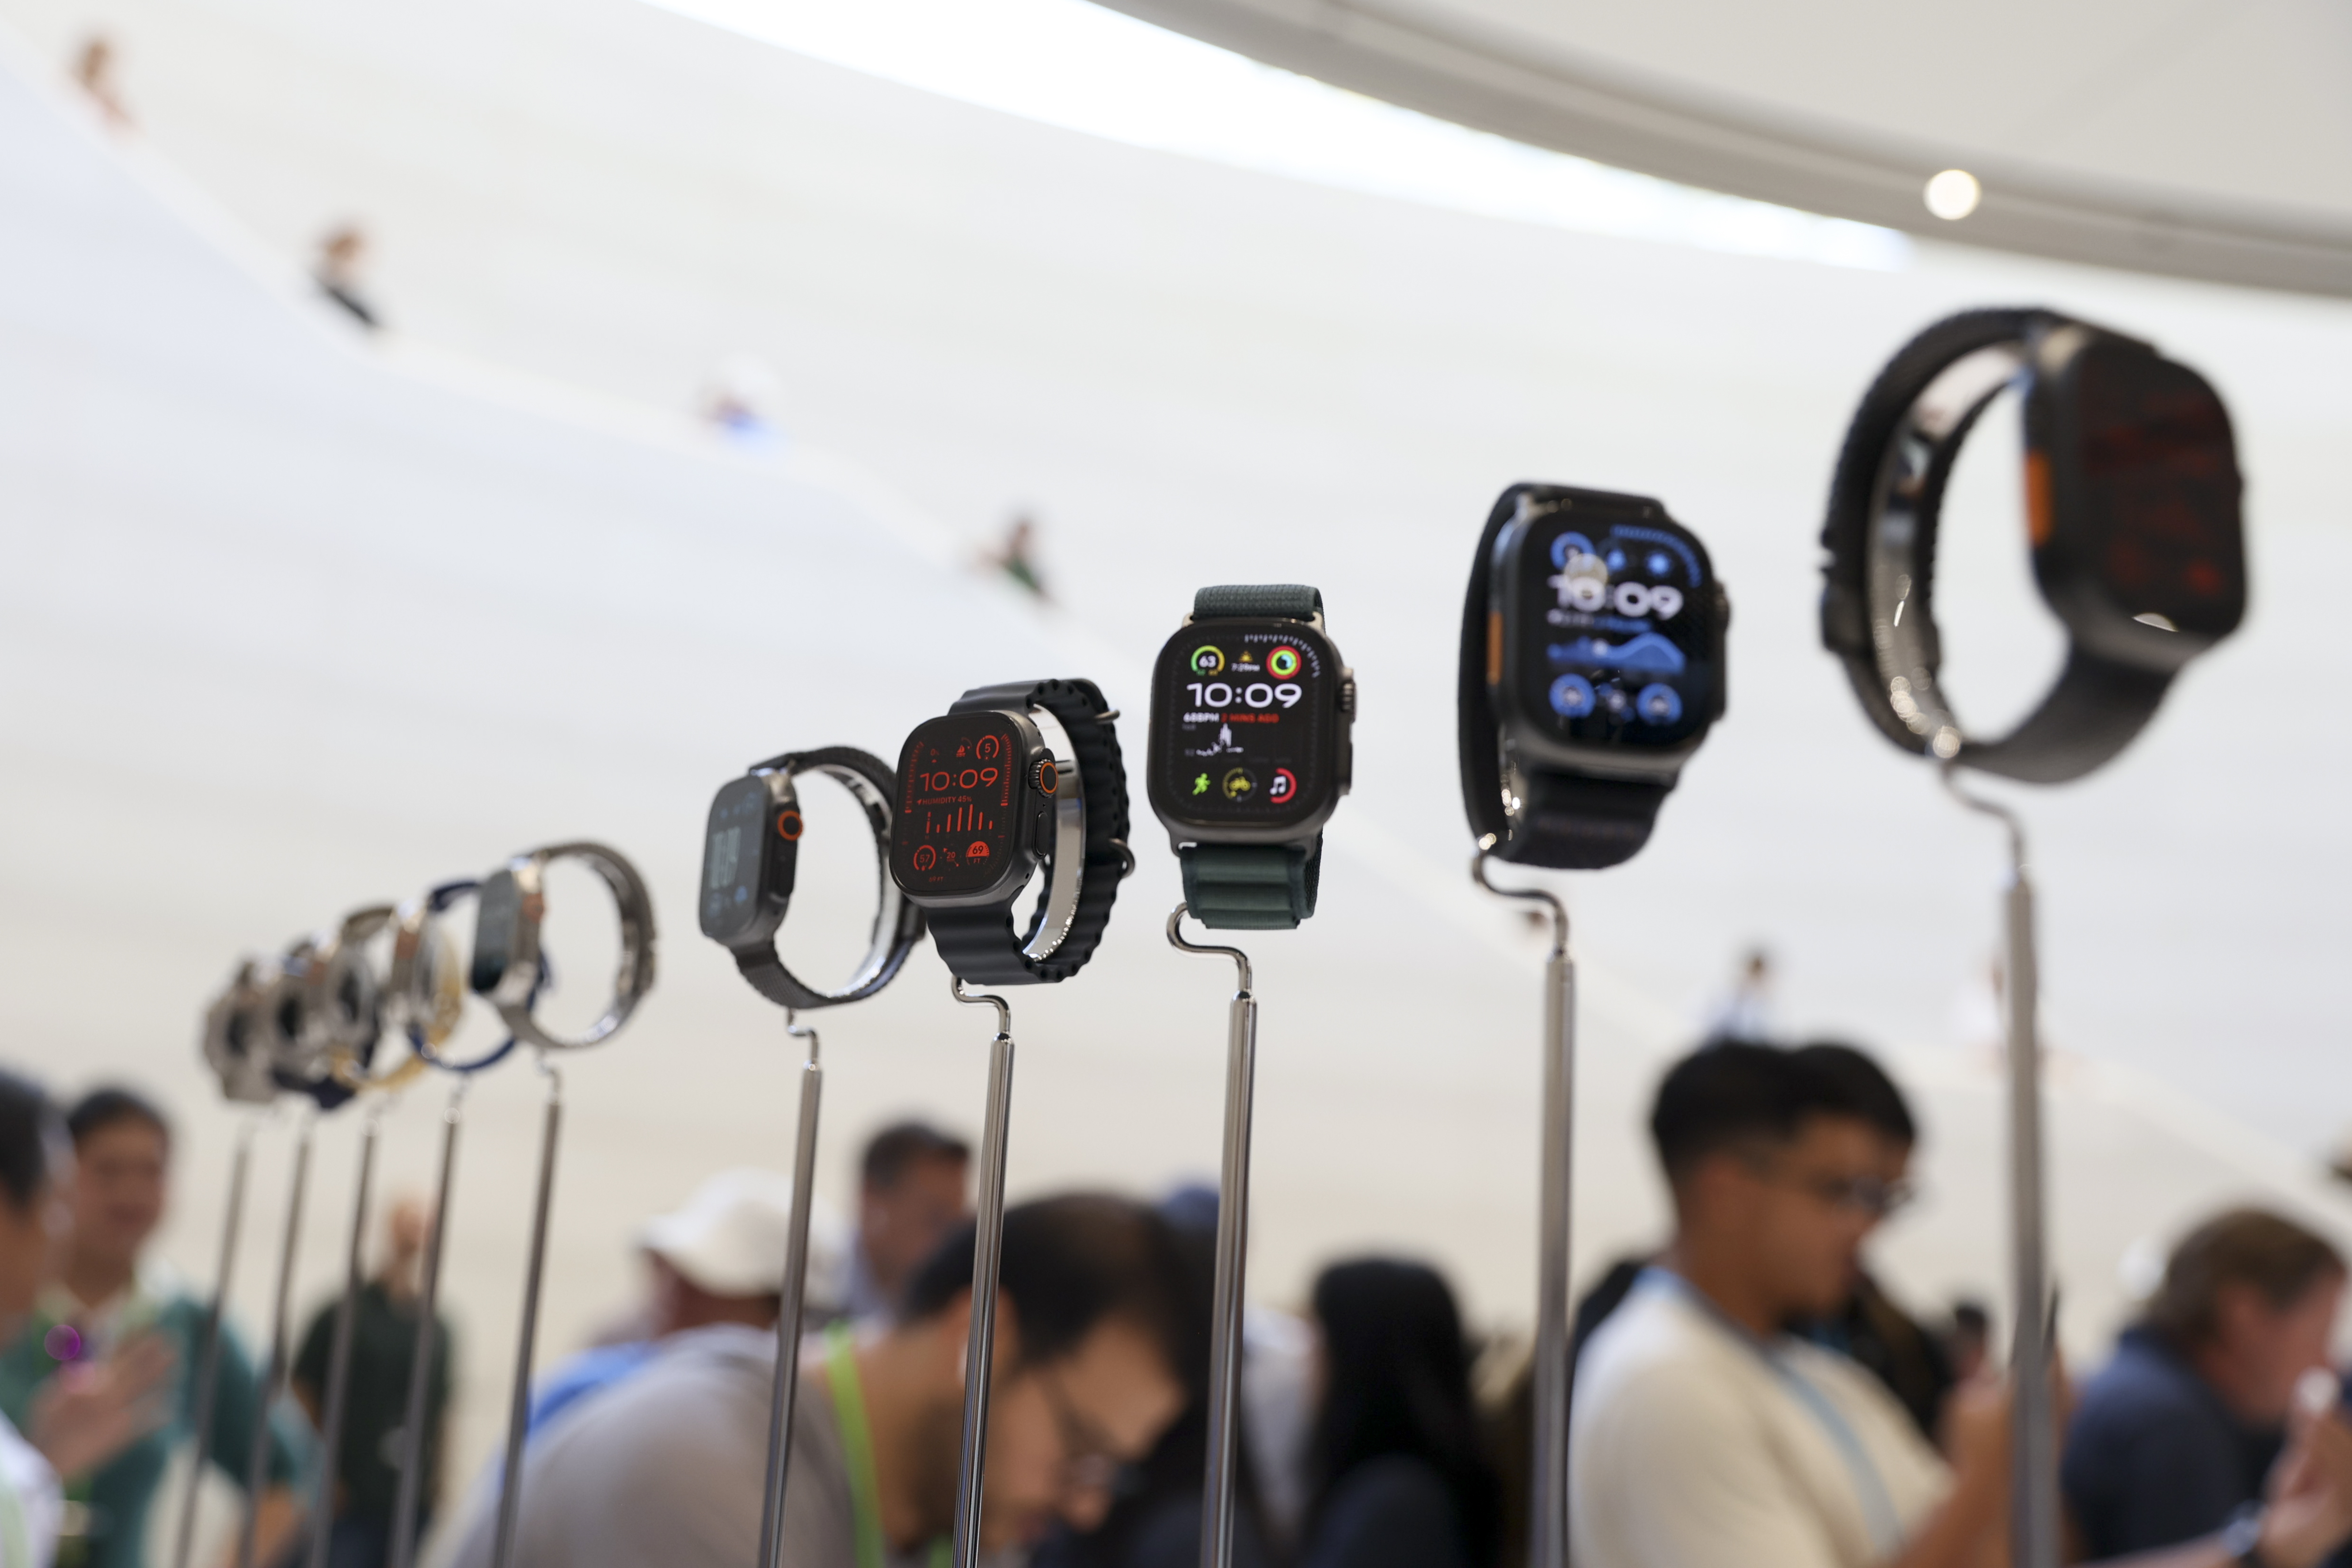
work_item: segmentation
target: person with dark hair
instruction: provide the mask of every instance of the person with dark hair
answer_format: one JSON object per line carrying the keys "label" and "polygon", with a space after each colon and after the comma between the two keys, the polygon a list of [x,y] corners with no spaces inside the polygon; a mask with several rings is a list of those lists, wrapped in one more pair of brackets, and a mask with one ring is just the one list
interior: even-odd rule
{"label": "person with dark hair", "polygon": [[849,1286],[849,1313],[860,1321],[885,1322],[898,1309],[900,1295],[913,1272],[970,1213],[967,1198],[971,1150],[965,1141],[923,1122],[908,1120],[887,1126],[869,1138],[861,1158],[858,1219]]}
{"label": "person with dark hair", "polygon": [[[149,1352],[101,1366],[71,1366],[20,1409],[0,1416],[0,1563],[47,1568],[64,1542],[79,1542],[79,1531],[68,1535],[69,1508],[58,1478],[82,1476],[140,1437],[161,1419],[157,1393],[172,1369],[168,1353]],[[75,1166],[64,1121],[45,1092],[26,1079],[0,1069],[0,1340],[15,1338],[28,1326],[68,1224]]]}
{"label": "person with dark hair", "polygon": [[[1904,1406],[1924,1435],[1933,1440],[1939,1432],[1943,1406],[1958,1381],[1947,1345],[1909,1316],[1867,1270],[1858,1269],[1853,1291],[1840,1308],[1820,1318],[1792,1322],[1790,1331],[1849,1356],[1878,1377]],[[1845,1106],[1877,1134],[1879,1176],[1890,1195],[1908,1194],[1908,1170],[1917,1139],[1917,1125],[1898,1086],[1868,1053],[1843,1042],[1817,1042],[1796,1048],[1792,1055],[1824,1075]],[[1572,1333],[1578,1352],[1630,1293],[1651,1260],[1639,1257],[1618,1261],[1578,1304]]]}
{"label": "person with dark hair", "polygon": [[1580,1568],[1962,1568],[1996,1546],[2005,1496],[2005,1400],[1957,1401],[1951,1472],[1885,1389],[1851,1359],[1788,1333],[1788,1323],[1833,1313],[1854,1290],[1861,1243],[1901,1197],[1885,1179],[1879,1134],[1833,1075],[1799,1053],[1733,1041],[1694,1052],[1669,1070],[1657,1093],[1650,1131],[1672,1195],[1676,1227],[1669,1247],[1585,1347],[1577,1384],[1570,1451],[1572,1552]]}
{"label": "person with dark hair", "polygon": [[1313,1490],[1300,1568],[1487,1568],[1498,1556],[1500,1485],[1486,1457],[1469,1379],[1470,1359],[1454,1299],[1442,1276],[1422,1263],[1368,1258],[1325,1269],[1313,1288],[1313,1312],[1320,1338],[1324,1380],[1309,1451]]}
{"label": "person with dark hair", "polygon": [[[2305,1226],[2269,1211],[2240,1207],[2210,1218],[2180,1239],[2140,1322],[2126,1332],[2112,1360],[2086,1384],[2069,1427],[2062,1473],[2066,1501],[2083,1546],[2100,1556],[2154,1550],[2212,1536],[2238,1517],[2260,1514],[2265,1482],[2282,1450],[2299,1379],[2328,1365],[2331,1340],[2347,1284],[2347,1261],[2332,1244]],[[2265,1552],[2263,1564],[2287,1568],[2291,1559]]]}
{"label": "person with dark hair", "polygon": [[[1184,1265],[1168,1226],[1152,1209],[1115,1197],[1080,1194],[1018,1205],[1005,1213],[981,1542],[991,1562],[1018,1562],[1056,1521],[1087,1530],[1106,1517],[1121,1471],[1149,1453],[1182,1407]],[[737,1568],[756,1556],[761,1523],[774,1334],[723,1323],[672,1338],[646,1370],[556,1423],[528,1450],[516,1568]],[[792,1431],[792,1471],[781,1526],[786,1568],[910,1568],[941,1553],[953,1527],[971,1291],[973,1232],[968,1225],[944,1241],[910,1280],[896,1322],[865,1341],[836,1324],[805,1372]],[[478,1568],[491,1560],[496,1521],[485,1517],[458,1543],[455,1568]]]}
{"label": "person with dark hair", "polygon": [[[197,1371],[204,1358],[207,1306],[167,1270],[143,1256],[167,1203],[173,1134],[163,1111],[135,1090],[105,1086],[84,1096],[66,1116],[78,1172],[57,1269],[23,1329],[0,1354],[0,1410],[21,1426],[54,1387],[88,1378],[153,1376],[164,1408],[152,1429],[100,1464],[66,1474],[78,1536],[69,1536],[66,1553],[88,1568],[135,1568],[145,1562],[148,1519],[173,1451],[194,1435]],[[209,1449],[213,1464],[241,1490],[257,1421],[268,1421],[267,1490],[258,1505],[259,1561],[270,1561],[291,1539],[299,1518],[292,1487],[308,1446],[299,1416],[266,1411],[263,1377],[230,1325],[222,1325]]]}

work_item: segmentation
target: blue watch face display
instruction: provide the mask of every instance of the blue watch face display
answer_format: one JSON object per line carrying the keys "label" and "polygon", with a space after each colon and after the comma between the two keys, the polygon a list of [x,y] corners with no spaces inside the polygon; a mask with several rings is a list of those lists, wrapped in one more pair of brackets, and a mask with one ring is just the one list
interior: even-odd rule
{"label": "blue watch face display", "polygon": [[1717,697],[1717,591],[1703,549],[1688,532],[1664,519],[1614,520],[1592,512],[1563,511],[1522,526],[1512,541],[1517,601],[1495,628],[1491,675],[1500,676],[1507,662],[1517,686],[1522,717],[1561,742],[1668,747],[1686,742],[1714,716]]}
{"label": "blue watch face display", "polygon": [[1279,828],[1307,821],[1330,796],[1338,740],[1338,660],[1313,627],[1295,620],[1235,618],[1198,620],[1166,643],[1155,670],[1150,763],[1157,799],[1176,821],[1195,827]]}

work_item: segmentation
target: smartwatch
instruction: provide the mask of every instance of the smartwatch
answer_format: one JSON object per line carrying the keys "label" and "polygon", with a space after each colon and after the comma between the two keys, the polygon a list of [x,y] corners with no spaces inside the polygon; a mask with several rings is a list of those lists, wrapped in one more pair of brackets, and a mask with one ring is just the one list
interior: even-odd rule
{"label": "smartwatch", "polygon": [[[731,951],[740,973],[764,998],[789,1009],[814,1009],[870,997],[893,980],[924,931],[923,911],[904,895],[888,870],[896,779],[882,760],[854,747],[831,747],[770,758],[719,790],[708,817],[699,909],[701,932]],[[845,786],[863,809],[875,841],[880,888],[869,949],[845,988],[833,991],[816,990],[790,973],[773,944],[793,892],[798,844],[805,828],[794,780],[809,771],[824,773]]]}
{"label": "smartwatch", "polygon": [[1203,587],[1181,629],[1163,647],[1154,668],[1147,765],[1148,796],[1181,863],[1185,902],[1192,916],[1207,928],[1292,929],[1316,911],[1322,828],[1351,785],[1355,678],[1327,635],[1319,591],[1300,585]]}
{"label": "smartwatch", "polygon": [[[1821,612],[1823,643],[1842,660],[1864,708],[1882,733],[1903,748],[2021,780],[2059,783],[2083,776],[2121,751],[2152,716],[2176,673],[2240,625],[2247,601],[2239,474],[2229,415],[2217,392],[2191,368],[2166,359],[2151,345],[2041,308],[1966,311],[1927,328],[1895,354],[1864,395],[1838,458],[1822,540],[1828,553]],[[1983,741],[1967,737],[1939,685],[1941,651],[1932,604],[1937,530],[1945,487],[1962,441],[1996,395],[2014,384],[2023,392],[2025,512],[2037,587],[2067,632],[2070,651],[2056,685],[2009,736]]]}
{"label": "smartwatch", "polygon": [[1464,605],[1457,688],[1458,747],[1465,809],[1474,837],[1499,860],[1556,869],[1600,869],[1624,862],[1642,848],[1681,769],[1726,709],[1724,643],[1730,605],[1702,542],[1651,497],[1532,483],[1511,486],[1496,502],[1479,542]]}
{"label": "smartwatch", "polygon": [[[897,770],[897,813],[888,852],[891,876],[908,899],[925,911],[934,945],[952,974],[970,984],[1015,985],[1059,982],[1076,974],[1091,956],[1108,924],[1119,883],[1135,864],[1128,846],[1129,806],[1122,758],[1113,724],[1118,716],[1089,680],[1048,680],[975,688],[963,694],[947,714],[916,727],[902,748]],[[1013,904],[1042,864],[1047,875],[1034,909],[1023,928],[1014,929]]]}
{"label": "smartwatch", "polygon": [[276,966],[266,961],[243,960],[223,991],[206,1011],[202,1042],[203,1056],[220,1082],[224,1096],[232,1103],[263,1105],[272,1103],[280,1090],[275,1073],[276,1009],[284,997]]}
{"label": "smartwatch", "polygon": [[463,899],[478,894],[480,883],[467,877],[440,883],[400,904],[395,912],[392,959],[384,988],[388,1021],[405,1034],[416,1059],[460,1075],[480,1071],[502,1061],[518,1042],[512,1034],[478,1058],[455,1061],[440,1051],[462,1022],[468,967],[442,923],[449,909]]}
{"label": "smartwatch", "polygon": [[364,945],[393,924],[396,910],[390,904],[366,906],[347,915],[335,928],[300,943],[286,967],[295,981],[295,1027],[290,1033],[300,1048],[294,1086],[314,1097],[323,1109],[333,1109],[370,1082],[368,1075],[383,1030],[382,998],[376,976],[366,961]]}
{"label": "smartwatch", "polygon": [[[478,895],[478,924],[469,968],[469,988],[491,1001],[515,1039],[549,1050],[578,1049],[598,1043],[621,1029],[652,985],[655,977],[655,925],[648,892],[634,865],[617,852],[596,842],[580,841],[548,846],[517,856],[482,881]],[[546,976],[540,935],[545,911],[544,875],[551,862],[576,860],[598,875],[614,895],[620,925],[620,949],[611,999],[600,1016],[574,1039],[557,1036],[536,1022],[533,1009]]]}

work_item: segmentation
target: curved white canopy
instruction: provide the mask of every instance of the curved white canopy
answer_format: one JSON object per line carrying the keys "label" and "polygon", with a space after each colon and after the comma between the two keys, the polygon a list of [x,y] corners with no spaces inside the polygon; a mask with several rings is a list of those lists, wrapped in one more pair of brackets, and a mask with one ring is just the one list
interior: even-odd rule
{"label": "curved white canopy", "polygon": [[[2352,63],[2352,13],[2321,0],[2264,0],[2260,3],[1986,0],[1964,8],[1878,0],[1782,0],[1769,6],[1694,0],[1611,6],[1588,0],[1102,0],[1116,9],[1272,63],[1484,130],[1664,177],[1847,218],[2025,253],[2212,280],[2336,294],[2352,293],[2352,99],[2342,89]],[[1930,216],[1921,195],[1930,175],[1957,167],[1982,182],[1982,204],[1957,223]]]}

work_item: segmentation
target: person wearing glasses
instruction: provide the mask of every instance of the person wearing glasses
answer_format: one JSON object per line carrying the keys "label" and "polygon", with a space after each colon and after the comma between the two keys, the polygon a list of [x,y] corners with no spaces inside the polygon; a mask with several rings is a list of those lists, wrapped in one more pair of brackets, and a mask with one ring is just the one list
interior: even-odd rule
{"label": "person wearing glasses", "polygon": [[1698,1051],[1670,1069],[1657,1094],[1650,1126],[1674,1202],[1675,1231],[1669,1245],[1585,1345],[1578,1370],[1570,1448],[1572,1554],[1580,1568],[1960,1568],[1996,1548],[2006,1497],[2006,1399],[1994,1390],[1964,1390],[1950,1409],[1948,1459],[1939,1456],[1887,1387],[1850,1357],[1788,1332],[1787,1324],[1834,1317],[1854,1294],[1863,1243],[1904,1194],[1890,1178],[1885,1140],[1841,1074],[1802,1053],[1735,1041]]}
{"label": "person wearing glasses", "polygon": [[[1018,1564],[1057,1521],[1086,1531],[1107,1516],[1123,1469],[1147,1454],[1186,1404],[1181,1365],[1186,1271],[1169,1226],[1150,1208],[1112,1197],[1076,1194],[1014,1206],[1004,1215],[997,1338],[983,1486],[982,1552],[991,1563]],[[759,1555],[775,1335],[738,1324],[717,1324],[667,1339],[652,1363],[624,1384],[556,1418],[528,1449],[515,1563],[519,1568],[740,1568]],[[974,1233],[967,1223],[915,1271],[895,1323],[865,1338],[838,1324],[803,1362],[782,1533],[786,1568],[926,1568],[947,1562],[955,1509]],[[495,1516],[478,1519],[451,1559],[456,1568],[485,1568],[494,1553]]]}

